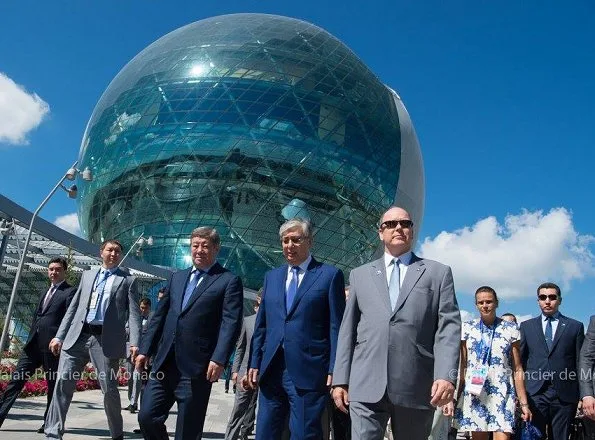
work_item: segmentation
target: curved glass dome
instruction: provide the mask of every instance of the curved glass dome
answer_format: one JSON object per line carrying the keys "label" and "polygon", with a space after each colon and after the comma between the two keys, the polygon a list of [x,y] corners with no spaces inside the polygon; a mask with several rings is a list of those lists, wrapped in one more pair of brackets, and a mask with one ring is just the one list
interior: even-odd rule
{"label": "curved glass dome", "polygon": [[286,218],[309,217],[315,225],[314,255],[347,271],[369,259],[379,245],[375,225],[381,212],[395,200],[401,160],[401,131],[394,96],[345,44],[317,26],[291,18],[259,14],[234,14],[201,20],[171,32],[150,45],[127,64],[109,85],[93,112],[84,135],[80,153],[81,167],[90,166],[96,178],[91,182],[80,181],[79,219],[84,233],[94,243],[113,236],[129,247],[141,233],[154,238],[154,245],[144,248],[143,258],[150,263],[183,268],[190,264],[188,244],[191,230],[200,225],[215,226],[223,238],[219,261],[240,275],[248,287],[259,288],[265,271],[283,262],[277,228]]}

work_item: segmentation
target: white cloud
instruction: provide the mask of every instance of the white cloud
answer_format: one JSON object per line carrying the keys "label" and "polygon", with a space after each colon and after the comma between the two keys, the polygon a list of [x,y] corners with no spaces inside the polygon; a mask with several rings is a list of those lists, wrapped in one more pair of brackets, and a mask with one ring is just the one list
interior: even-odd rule
{"label": "white cloud", "polygon": [[479,220],[475,225],[450,232],[443,231],[434,238],[426,237],[420,247],[420,254],[427,258],[438,260],[452,267],[457,291],[472,293],[481,285],[489,285],[495,289],[500,297],[507,298],[534,297],[536,286],[546,281],[556,282],[565,290],[569,290],[572,282],[595,274],[595,257],[589,247],[595,241],[595,237],[588,235],[581,235],[575,231],[570,212],[563,208],[556,208],[545,214],[541,211],[532,212],[524,211],[518,215],[508,215],[501,225],[494,216]]}
{"label": "white cloud", "polygon": [[77,236],[81,236],[81,232],[78,217],[76,213],[67,214],[62,216],[57,217],[54,222],[55,225]]}
{"label": "white cloud", "polygon": [[32,130],[38,126],[49,111],[49,105],[36,94],[27,92],[24,87],[14,82],[11,78],[0,72],[0,142],[6,142],[10,144],[27,144],[26,136]]}

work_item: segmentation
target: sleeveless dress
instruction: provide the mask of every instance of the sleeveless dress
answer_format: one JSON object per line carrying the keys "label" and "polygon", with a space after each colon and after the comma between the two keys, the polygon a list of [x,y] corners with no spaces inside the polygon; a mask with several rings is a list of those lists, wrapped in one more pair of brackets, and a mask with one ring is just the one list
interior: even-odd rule
{"label": "sleeveless dress", "polygon": [[465,383],[471,383],[471,367],[475,365],[481,365],[482,349],[482,334],[486,344],[493,330],[493,337],[491,345],[491,351],[488,361],[488,374],[480,395],[476,396],[465,391],[461,395],[455,410],[454,423],[456,428],[463,431],[498,432],[507,432],[512,433],[515,421],[515,402],[516,394],[514,389],[512,363],[512,344],[520,339],[520,333],[516,323],[504,321],[496,317],[494,324],[495,328],[482,325],[479,319],[463,323],[462,340],[466,342],[468,356]]}

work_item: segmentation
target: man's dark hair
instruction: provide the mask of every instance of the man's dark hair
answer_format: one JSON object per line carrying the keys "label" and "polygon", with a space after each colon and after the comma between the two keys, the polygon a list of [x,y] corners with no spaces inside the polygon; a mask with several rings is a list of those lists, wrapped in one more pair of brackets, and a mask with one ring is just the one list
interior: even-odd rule
{"label": "man's dark hair", "polygon": [[516,316],[512,313],[511,313],[508,312],[501,315],[501,318],[507,317],[511,317],[515,323],[517,320]]}
{"label": "man's dark hair", "polygon": [[541,289],[555,289],[556,292],[559,298],[561,298],[561,291],[559,286],[554,283],[550,282],[545,282],[540,285],[537,289],[537,295],[539,295]]}
{"label": "man's dark hair", "polygon": [[62,257],[57,257],[53,258],[49,261],[48,266],[54,263],[58,263],[62,266],[65,271],[68,269],[68,264],[66,259]]}
{"label": "man's dark hair", "polygon": [[151,301],[150,298],[146,297],[144,297],[140,300],[140,304],[142,304],[147,305],[150,309],[151,305]]}
{"label": "man's dark hair", "polygon": [[119,241],[115,239],[108,239],[104,241],[103,241],[100,246],[100,249],[102,252],[107,245],[108,244],[114,244],[118,246],[119,246],[121,252],[124,252],[124,249],[120,241]]}
{"label": "man's dark hair", "polygon": [[481,286],[476,290],[475,294],[475,298],[477,301],[477,296],[479,293],[483,293],[483,292],[492,294],[494,298],[494,302],[495,302],[497,306],[498,302],[498,298],[495,290],[489,286]]}

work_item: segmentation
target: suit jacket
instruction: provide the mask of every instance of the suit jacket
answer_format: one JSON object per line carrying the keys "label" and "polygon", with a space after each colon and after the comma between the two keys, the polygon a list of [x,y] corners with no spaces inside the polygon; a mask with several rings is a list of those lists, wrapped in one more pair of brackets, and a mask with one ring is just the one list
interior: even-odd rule
{"label": "suit jacket", "polygon": [[264,383],[271,362],[279,347],[283,346],[287,371],[296,387],[304,389],[319,389],[326,386],[327,375],[333,373],[339,329],[345,306],[344,279],[342,272],[333,266],[323,264],[312,258],[297,291],[293,304],[287,313],[286,308],[286,285],[288,266],[284,265],[268,272],[265,276],[262,299],[257,315],[252,344],[250,367],[259,369],[260,381]]}
{"label": "suit jacket", "polygon": [[560,314],[558,324],[553,342],[552,351],[548,350],[544,334],[541,315],[523,322],[520,326],[521,340],[521,356],[522,364],[525,374],[525,381],[526,389],[530,396],[538,393],[546,380],[551,380],[554,387],[562,401],[571,403],[579,401],[578,371],[579,357],[584,338],[584,327],[582,323]]}
{"label": "suit jacket", "polygon": [[256,321],[256,314],[244,318],[242,329],[236,345],[236,350],[232,367],[232,373],[237,373],[240,378],[247,373],[249,361],[249,355],[251,348],[251,341],[253,334]]}
{"label": "suit jacket", "polygon": [[[53,339],[68,308],[77,288],[70,286],[65,280],[59,286],[54,293],[45,310],[43,310],[43,304],[47,291],[43,292],[40,298],[37,309],[32,321],[27,341],[24,347],[25,352],[37,351],[40,348],[45,351],[49,351],[49,342]],[[38,341],[33,343],[36,336]]]}
{"label": "suit jacket", "polygon": [[[113,274],[113,281],[108,304],[104,318],[102,334],[102,346],[104,355],[109,358],[126,358],[126,323],[129,322],[130,332],[130,345],[139,346],[141,327],[139,300],[136,282],[136,278],[120,267]],[[63,341],[62,349],[67,350],[72,347],[80,336],[88,311],[94,282],[100,268],[94,268],[83,272],[79,286],[55,336]]]}
{"label": "suit jacket", "polygon": [[443,379],[455,383],[458,369],[461,332],[460,314],[455,294],[451,268],[432,260],[420,258],[413,254],[401,287],[395,310],[391,309],[384,257],[354,269],[350,275],[350,293],[341,327],[333,385],[348,385],[350,400],[371,403],[379,402],[386,391],[392,404],[413,408],[429,409],[431,388],[434,380]]}
{"label": "suit jacket", "polygon": [[174,349],[176,366],[183,377],[192,378],[205,375],[210,360],[222,365],[227,364],[241,328],[243,309],[243,288],[241,279],[216,262],[202,277],[201,281],[193,292],[185,308],[182,311],[182,301],[192,268],[187,269],[174,273],[169,280],[167,287],[168,292],[159,303],[141,344],[140,353],[146,356],[154,356],[153,370],[157,372]]}
{"label": "suit jacket", "polygon": [[580,397],[590,396],[595,397],[595,327],[595,315],[590,317],[590,321],[583,345],[581,349],[579,362],[580,370],[579,383],[580,393]]}

